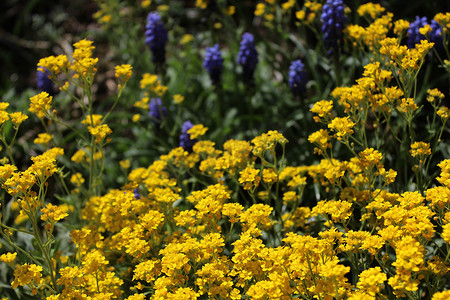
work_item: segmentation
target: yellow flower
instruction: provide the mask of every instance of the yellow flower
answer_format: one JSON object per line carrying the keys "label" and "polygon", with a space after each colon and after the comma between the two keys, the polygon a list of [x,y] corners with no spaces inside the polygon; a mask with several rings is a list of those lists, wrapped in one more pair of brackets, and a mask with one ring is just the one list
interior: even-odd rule
{"label": "yellow flower", "polygon": [[132,117],[132,122],[136,123],[137,122],[140,120],[141,115],[139,114],[134,114]]}
{"label": "yellow flower", "polygon": [[294,202],[298,200],[298,196],[296,192],[294,191],[288,191],[283,194],[283,203],[286,204],[290,202]]}
{"label": "yellow flower", "polygon": [[369,2],[369,3],[358,6],[360,7],[356,10],[360,17],[361,16],[369,15],[372,19],[375,19],[381,14],[385,11],[385,8],[380,5],[381,4],[376,3],[376,4]]}
{"label": "yellow flower", "polygon": [[449,108],[448,108],[444,106],[443,106],[438,109],[437,114],[441,117],[443,122],[445,123],[449,118],[450,116],[450,112]]}
{"label": "yellow flower", "polygon": [[30,98],[30,102],[31,100],[29,111],[37,115],[41,119],[47,114],[51,107],[52,100],[52,96],[51,96],[46,92],[41,92],[41,93]]}
{"label": "yellow flower", "polygon": [[322,154],[323,150],[328,149],[326,148],[331,148],[330,137],[328,131],[323,129],[321,129],[309,135],[308,140],[311,143],[315,144],[320,148],[315,148],[315,153]]}
{"label": "yellow flower", "polygon": [[283,3],[282,4],[282,11],[285,12],[289,10],[295,6],[295,0],[289,0]]}
{"label": "yellow flower", "polygon": [[420,142],[413,142],[415,143],[411,144],[411,148],[410,153],[412,157],[431,155],[430,143]]}
{"label": "yellow flower", "polygon": [[125,83],[129,80],[132,74],[132,66],[128,64],[121,64],[123,65],[116,66],[115,69],[115,77],[120,79],[119,80],[121,81],[121,85],[119,85],[119,88]]}
{"label": "yellow flower", "polygon": [[101,115],[95,114],[91,114],[93,115],[87,115],[85,119],[82,121],[80,122],[86,126],[96,126],[100,124],[102,120],[103,116]]}
{"label": "yellow flower", "polygon": [[171,8],[170,7],[169,5],[161,4],[162,5],[158,5],[156,9],[158,10],[156,11],[165,12],[167,11]]}
{"label": "yellow flower", "polygon": [[265,10],[265,4],[263,3],[258,3],[256,6],[256,8],[254,12],[254,15],[257,16],[262,16],[264,14]]}
{"label": "yellow flower", "polygon": [[374,296],[380,291],[384,284],[383,284],[387,279],[387,275],[381,271],[381,267],[375,267],[362,271],[359,276],[359,280],[357,286],[359,290],[372,296]]}
{"label": "yellow flower", "polygon": [[9,115],[14,125],[17,126],[19,125],[29,117],[21,112],[15,112],[10,114]]}
{"label": "yellow flower", "polygon": [[128,169],[130,166],[130,161],[128,160],[121,160],[123,161],[119,161],[120,166],[124,169]]}
{"label": "yellow flower", "polygon": [[355,123],[350,120],[349,121],[349,117],[345,117],[339,118],[341,117],[336,117],[328,124],[328,128],[335,132],[336,136],[338,140],[346,140],[348,135],[350,135],[354,132],[352,128],[354,127]]}
{"label": "yellow flower", "polygon": [[436,88],[434,89],[428,89],[427,92],[427,101],[431,103],[435,102],[436,99],[440,100],[444,99],[445,95],[440,91]]}
{"label": "yellow flower", "polygon": [[318,117],[316,116],[315,115],[314,119],[317,123],[320,119],[318,118],[327,118],[331,117],[331,111],[333,108],[333,101],[322,100],[317,102],[316,102],[310,110],[312,112],[318,115]]}
{"label": "yellow flower", "polygon": [[270,151],[274,150],[275,147],[277,143],[278,143],[284,146],[288,141],[282,134],[277,131],[273,130],[272,130],[255,137],[252,141],[253,145],[254,143],[253,154],[254,154],[258,156],[262,155],[265,151]]}
{"label": "yellow flower", "polygon": [[263,181],[270,184],[275,182],[278,180],[278,176],[272,167],[268,169],[263,169],[262,174]]}
{"label": "yellow flower", "polygon": [[86,153],[83,149],[80,149],[76,151],[70,159],[76,163],[80,163],[86,159],[87,158],[87,154]]}
{"label": "yellow flower", "polygon": [[209,1],[210,0],[196,0],[195,6],[201,9],[206,9],[208,5]]}
{"label": "yellow flower", "polygon": [[152,1],[150,0],[142,0],[141,5],[142,8],[148,8],[151,4]]}
{"label": "yellow flower", "polygon": [[[40,59],[38,65],[38,71],[45,73],[46,69],[53,75],[57,75],[61,73],[66,73],[68,69],[70,66],[70,64],[66,55],[61,55],[57,56],[51,56],[44,58]],[[52,79],[51,76],[50,79]]]}
{"label": "yellow flower", "polygon": [[229,6],[228,7],[223,9],[223,11],[226,15],[231,16],[235,14],[236,8],[235,6],[231,5]]}
{"label": "yellow flower", "polygon": [[205,127],[201,124],[196,124],[198,125],[195,125],[186,132],[190,135],[191,140],[192,139],[195,139],[200,136],[203,136],[209,128]]}
{"label": "yellow flower", "polygon": [[432,300],[445,300],[450,299],[450,290],[445,290],[447,291],[443,291],[434,293],[431,299]]}
{"label": "yellow flower", "polygon": [[296,14],[296,18],[299,20],[304,20],[306,14],[305,11],[301,10],[299,11],[297,11]]}
{"label": "yellow flower", "polygon": [[34,139],[33,143],[38,144],[46,144],[50,142],[53,137],[54,136],[47,133],[40,133],[37,138]]}
{"label": "yellow flower", "polygon": [[394,34],[399,35],[404,34],[402,33],[406,32],[409,27],[410,23],[408,21],[401,19],[394,22]]}
{"label": "yellow flower", "polygon": [[6,253],[1,255],[0,257],[0,261],[7,263],[13,263],[15,259],[17,256],[17,252],[12,253],[8,252]]}
{"label": "yellow flower", "polygon": [[427,25],[423,26],[425,27],[419,28],[419,33],[425,36],[427,36],[428,33],[432,31],[432,29],[430,25],[428,23]]}
{"label": "yellow flower", "polygon": [[232,223],[235,223],[239,221],[240,214],[241,214],[244,208],[243,206],[238,203],[225,203],[222,210],[222,215],[227,216],[229,217],[229,221]]}
{"label": "yellow flower", "polygon": [[70,67],[76,73],[72,77],[76,79],[80,77],[85,79],[91,81],[97,70],[96,66],[99,58],[92,58],[93,52],[95,48],[92,44],[94,42],[84,39],[72,44],[75,48],[73,54],[73,61]]}
{"label": "yellow flower", "polygon": [[418,107],[413,98],[403,98],[402,97],[401,102],[397,107],[397,109],[401,112],[405,113],[406,115],[410,115],[415,111],[419,108]]}
{"label": "yellow flower", "polygon": [[183,45],[185,45],[193,41],[194,39],[193,35],[189,34],[185,34],[181,37],[180,42],[180,44]]}
{"label": "yellow flower", "polygon": [[240,174],[239,181],[243,186],[245,190],[248,190],[252,188],[252,186],[258,186],[261,178],[259,175],[260,171],[256,169],[251,166],[248,166],[243,170],[238,174]]}
{"label": "yellow flower", "polygon": [[15,278],[13,282],[11,284],[14,289],[15,289],[19,286],[24,286],[31,283],[38,285],[41,283],[42,271],[43,270],[41,266],[38,266],[34,264],[28,265],[30,264],[25,264],[20,266],[19,266],[15,269],[14,274]]}
{"label": "yellow flower", "polygon": [[158,76],[153,74],[145,73],[142,78],[140,82],[140,88],[143,89],[153,85],[158,81]]}
{"label": "yellow flower", "polygon": [[110,135],[112,132],[112,131],[107,124],[104,124],[93,127],[89,126],[88,129],[91,134],[95,137],[95,142],[98,143],[99,143],[104,140],[106,136]]}
{"label": "yellow flower", "polygon": [[173,96],[173,100],[175,104],[179,104],[183,102],[184,100],[184,96],[180,95],[181,94],[177,94]]}
{"label": "yellow flower", "polygon": [[[72,174],[70,181],[73,184],[78,187],[82,185],[85,181],[81,173],[74,173],[76,174]],[[83,152],[84,154],[84,151]]]}
{"label": "yellow flower", "polygon": [[41,209],[42,214],[40,218],[45,222],[52,223],[52,224],[68,216],[64,209],[58,206],[53,205],[50,203],[48,203],[45,208]]}

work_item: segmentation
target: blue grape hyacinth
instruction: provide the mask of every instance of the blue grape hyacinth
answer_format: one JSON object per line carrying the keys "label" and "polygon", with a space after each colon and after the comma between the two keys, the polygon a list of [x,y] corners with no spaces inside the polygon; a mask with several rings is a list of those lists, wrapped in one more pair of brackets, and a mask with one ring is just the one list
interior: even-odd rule
{"label": "blue grape hyacinth", "polygon": [[149,107],[149,115],[151,118],[153,123],[156,125],[160,124],[163,118],[164,117],[165,117],[167,112],[165,107],[162,106],[162,103],[160,98],[153,98],[150,100]]}
{"label": "blue grape hyacinth", "polygon": [[421,33],[420,35],[419,29],[429,24],[426,17],[422,17],[416,16],[416,17],[415,21],[411,22],[409,27],[407,31],[408,37],[407,44],[408,48],[415,48],[416,43],[420,43],[420,39],[421,40],[426,38]]}
{"label": "blue grape hyacinth", "polygon": [[328,54],[338,53],[342,50],[343,42],[343,29],[345,28],[345,24],[347,20],[344,13],[344,5],[342,0],[327,0],[323,7],[321,18],[322,24],[322,31],[324,35],[323,37],[326,49],[328,50]]}
{"label": "blue grape hyacinth", "polygon": [[437,48],[442,47],[442,27],[434,20],[431,21],[431,23],[428,23],[427,17],[422,17],[416,16],[415,21],[411,22],[407,32],[408,36],[407,45],[409,49],[415,48],[416,43],[417,45],[422,40],[427,38],[419,32],[420,29],[427,25],[430,25],[431,31],[429,34],[430,41],[435,43]]}
{"label": "blue grape hyacinth", "polygon": [[242,39],[240,43],[240,47],[238,55],[238,63],[242,66],[243,70],[243,75],[244,81],[252,81],[254,72],[256,68],[258,61],[258,54],[255,45],[254,36],[247,32],[242,35]]}
{"label": "blue grape hyacinth", "polygon": [[221,77],[223,68],[223,59],[221,53],[219,49],[219,46],[220,45],[216,44],[212,47],[210,47],[206,49],[205,59],[204,60],[203,65],[209,74],[211,80],[214,85],[215,85],[220,82]]}
{"label": "blue grape hyacinth", "polygon": [[294,95],[301,95],[306,89],[307,78],[307,74],[305,70],[304,69],[304,65],[300,59],[299,59],[292,62],[290,67],[289,70],[289,85]]}
{"label": "blue grape hyacinth", "polygon": [[152,61],[154,62],[165,63],[165,48],[168,38],[168,33],[164,26],[164,25],[161,21],[161,17],[156,13],[153,12],[148,14],[145,34],[146,36],[146,44],[150,49],[152,53]]}
{"label": "blue grape hyacinth", "polygon": [[52,81],[49,77],[50,76],[50,72],[46,69],[45,68],[45,72],[40,71],[37,71],[36,78],[36,83],[38,90],[45,92],[46,92],[50,95],[54,95],[54,91],[55,91],[54,87],[54,83]]}
{"label": "blue grape hyacinth", "polygon": [[180,140],[179,145],[181,147],[185,150],[187,151],[191,151],[193,146],[197,141],[196,139],[191,139],[190,134],[186,132],[193,127],[193,123],[189,120],[187,121],[185,121],[182,126],[182,132],[180,136]]}

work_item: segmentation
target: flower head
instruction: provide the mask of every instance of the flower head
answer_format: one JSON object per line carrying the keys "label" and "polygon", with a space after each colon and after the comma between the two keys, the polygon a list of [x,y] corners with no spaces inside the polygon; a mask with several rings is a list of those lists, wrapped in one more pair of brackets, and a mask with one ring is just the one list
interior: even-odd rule
{"label": "flower head", "polygon": [[296,95],[300,94],[304,92],[306,88],[307,76],[306,72],[304,69],[304,65],[300,59],[299,60],[293,61],[289,69],[289,85],[293,93]]}
{"label": "flower head", "polygon": [[342,48],[343,40],[343,31],[346,22],[346,18],[344,12],[344,5],[342,0],[327,0],[323,8],[321,17],[322,25],[322,31],[324,35],[323,39],[324,39],[326,49],[327,49],[330,56],[334,51],[338,52]]}
{"label": "flower head", "polygon": [[165,63],[165,46],[167,42],[168,38],[168,33],[161,21],[161,17],[156,13],[148,13],[146,29],[145,35],[146,33],[146,43],[152,52],[152,62],[158,62]]}
{"label": "flower head", "polygon": [[243,68],[243,76],[245,81],[251,81],[258,62],[258,55],[257,51],[255,47],[254,36],[247,32],[242,35],[242,39],[240,43],[240,47],[238,55],[238,62]]}
{"label": "flower head", "polygon": [[205,59],[204,60],[203,65],[204,67],[208,72],[213,84],[217,84],[220,81],[223,67],[223,59],[221,53],[219,49],[219,46],[220,45],[216,44],[212,47],[210,47],[206,49]]}
{"label": "flower head", "polygon": [[166,108],[162,106],[161,99],[159,98],[153,98],[150,100],[149,107],[149,115],[151,118],[153,123],[156,125],[160,124],[162,120],[166,115],[167,113]]}
{"label": "flower head", "polygon": [[188,151],[192,150],[193,145],[198,141],[195,139],[191,139],[191,137],[189,133],[187,132],[194,126],[193,123],[189,120],[185,122],[184,122],[182,126],[182,134],[181,132],[179,146],[183,148],[184,150]]}
{"label": "flower head", "polygon": [[41,92],[41,93],[30,98],[30,106],[29,111],[37,115],[41,119],[47,114],[51,107],[52,100],[52,96],[51,96],[46,92]]}

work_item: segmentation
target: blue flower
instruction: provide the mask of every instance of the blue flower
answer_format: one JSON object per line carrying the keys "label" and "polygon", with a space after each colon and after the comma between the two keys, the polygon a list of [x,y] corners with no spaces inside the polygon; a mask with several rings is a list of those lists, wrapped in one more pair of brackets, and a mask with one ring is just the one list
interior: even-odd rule
{"label": "blue flower", "polygon": [[219,46],[220,45],[216,44],[212,47],[210,47],[206,49],[205,59],[204,60],[203,65],[204,67],[208,72],[213,84],[218,84],[216,83],[220,82],[223,66],[223,59],[220,51],[219,50]]}
{"label": "blue flower", "polygon": [[345,28],[346,18],[344,12],[344,5],[342,0],[327,0],[323,7],[321,18],[322,24],[322,31],[324,35],[323,37],[326,49],[328,50],[328,54],[331,55],[334,51],[339,53],[342,48],[343,44],[343,29]]}
{"label": "blue flower", "polygon": [[164,25],[161,21],[161,17],[156,13],[149,13],[147,19],[147,24],[145,28],[146,29],[145,33],[146,37],[146,44],[150,49],[152,53],[152,61],[156,62],[165,63],[165,46],[167,42],[168,38],[168,33],[164,26]]}
{"label": "blue flower", "polygon": [[36,80],[37,88],[41,91],[46,92],[50,95],[54,95],[54,84],[49,77],[50,76],[50,72],[45,68],[45,72],[39,71],[38,70],[36,76]]}
{"label": "blue flower", "polygon": [[293,61],[289,69],[289,85],[293,93],[296,95],[302,94],[306,89],[307,78],[307,74],[305,70],[304,69],[304,65],[301,61],[300,58],[299,60]]}
{"label": "blue flower", "polygon": [[420,35],[419,29],[423,27],[428,24],[427,17],[423,17],[421,18],[417,15],[415,21],[411,22],[409,27],[407,31],[408,37],[407,44],[408,48],[415,48],[415,44],[420,43],[420,40],[425,39],[425,38],[426,37],[421,34]]}
{"label": "blue flower", "polygon": [[153,98],[150,100],[149,107],[149,116],[151,117],[152,121],[155,125],[157,125],[161,123],[163,117],[165,117],[167,112],[165,107],[162,106],[161,99],[159,98]]}
{"label": "blue flower", "polygon": [[245,81],[251,81],[258,62],[258,55],[257,51],[255,47],[254,36],[247,32],[242,35],[242,39],[240,43],[240,47],[238,55],[238,63],[242,66],[243,70],[243,76]]}
{"label": "blue flower", "polygon": [[420,33],[420,29],[427,25],[430,25],[431,31],[429,34],[429,38],[431,42],[435,43],[435,47],[439,48],[443,46],[442,33],[442,27],[434,20],[431,21],[431,24],[428,23],[427,17],[422,17],[416,16],[416,19],[410,25],[407,32],[408,34],[407,46],[411,49],[414,48],[416,44],[420,43],[420,41],[426,39],[426,37]]}
{"label": "blue flower", "polygon": [[133,190],[134,198],[137,199],[141,199],[141,196],[140,196],[138,188],[136,188]]}
{"label": "blue flower", "polygon": [[182,126],[182,132],[180,136],[180,140],[179,145],[181,147],[187,151],[191,151],[193,146],[197,141],[196,139],[191,139],[189,134],[186,132],[193,127],[193,126],[192,122],[188,120],[189,121],[185,121]]}

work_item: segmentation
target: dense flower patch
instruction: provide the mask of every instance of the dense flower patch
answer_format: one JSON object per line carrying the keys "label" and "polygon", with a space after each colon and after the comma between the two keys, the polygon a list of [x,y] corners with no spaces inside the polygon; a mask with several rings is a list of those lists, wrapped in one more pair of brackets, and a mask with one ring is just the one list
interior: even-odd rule
{"label": "dense flower patch", "polygon": [[[186,76],[172,57],[174,35],[170,34],[170,7],[163,4],[149,14],[150,1],[143,1],[140,8],[148,13],[142,38],[149,49],[148,64],[154,68],[142,71],[138,64],[119,64],[113,68],[117,92],[105,105],[97,102],[95,90],[96,76],[101,64],[93,40],[81,39],[73,44],[73,55],[63,54],[42,58],[37,64],[39,93],[29,98],[28,112],[10,112],[8,102],[0,102],[0,127],[3,146],[0,173],[2,191],[1,240],[2,296],[30,299],[284,299],[448,299],[450,295],[450,166],[448,138],[448,97],[450,12],[437,13],[432,19],[395,20],[394,14],[378,4],[366,3],[353,12],[365,21],[352,25],[352,12],[343,0],[306,1],[301,8],[295,1],[265,1],[255,5],[253,16],[266,36],[237,31],[234,51],[215,36],[209,37],[196,61],[201,68],[208,96],[194,93],[196,86],[170,81]],[[291,108],[280,105],[267,112],[275,118],[297,106],[301,114],[283,125],[302,122],[303,133],[297,135],[282,128],[257,131],[258,124],[271,121],[257,118],[259,89],[263,91],[267,86],[281,92],[277,102],[293,103]],[[229,25],[240,8],[220,2],[196,0],[196,12],[211,12],[211,32]],[[14,152],[22,125],[34,118],[42,130],[30,141],[36,154],[28,156],[26,162],[16,162]],[[150,136],[156,153],[143,165],[136,154],[121,160],[109,160],[109,156],[121,157],[114,139],[126,139],[128,148],[138,147],[140,139]],[[272,36],[282,42],[276,47],[265,40],[283,26],[308,29],[318,35],[321,48],[309,51],[298,36]],[[299,58],[268,61],[266,55],[279,46],[301,48]],[[101,5],[96,17],[106,30],[114,20],[112,6]],[[242,88],[246,115],[235,109],[227,93]],[[264,82],[259,66],[284,78],[278,88]],[[178,59],[191,55],[194,35],[184,33],[178,45],[187,48]],[[249,134],[232,136],[228,120],[235,117]],[[77,114],[64,115],[64,96],[76,107]],[[206,97],[212,106],[195,107],[194,96]],[[132,131],[121,135],[120,116],[124,115]],[[326,74],[315,74],[311,67],[315,64],[328,68]],[[306,158],[290,149],[310,149],[312,153]],[[428,82],[431,73],[446,79],[443,86],[440,80]],[[116,182],[108,186],[110,169]],[[292,14],[295,24],[284,21]],[[197,113],[209,121],[200,123]],[[123,115],[114,113],[122,107]]]}

